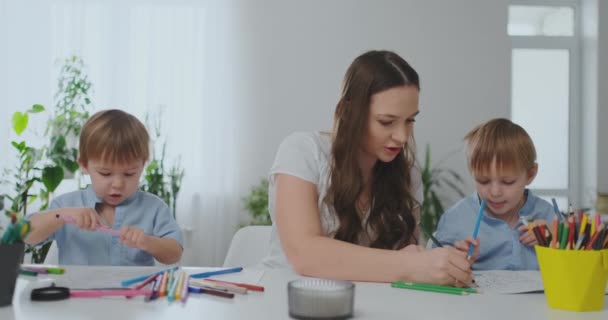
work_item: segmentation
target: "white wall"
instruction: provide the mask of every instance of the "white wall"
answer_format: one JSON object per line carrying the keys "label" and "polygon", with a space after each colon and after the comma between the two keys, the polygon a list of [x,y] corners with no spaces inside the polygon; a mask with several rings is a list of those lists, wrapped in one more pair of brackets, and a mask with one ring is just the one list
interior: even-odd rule
{"label": "white wall", "polygon": [[599,192],[608,193],[608,101],[608,73],[608,2],[604,1],[598,1],[598,11],[599,15],[598,36],[598,99],[597,103],[598,109],[597,125],[598,131],[598,147],[597,180]]}
{"label": "white wall", "polygon": [[[242,124],[239,137],[245,141],[241,150],[240,168],[243,194],[269,171],[279,142],[292,131],[331,129],[333,113],[339,94],[341,79],[351,61],[359,54],[370,49],[391,49],[402,55],[421,75],[421,113],[416,123],[415,134],[420,150],[430,142],[435,161],[455,149],[461,149],[463,136],[473,126],[489,118],[509,115],[510,95],[510,43],[506,33],[507,10],[505,1],[464,0],[458,1],[347,1],[288,1],[282,0],[250,1],[242,0],[236,5],[241,36],[239,47],[240,58],[235,62],[240,78],[234,93],[247,108],[239,117]],[[466,175],[464,156],[461,151],[445,163]]]}
{"label": "white wall", "polygon": [[597,122],[598,83],[598,4],[597,0],[582,1],[581,13],[582,29],[582,56],[581,96],[583,123],[581,141],[581,149],[582,155],[581,160],[584,165],[582,167],[583,205],[588,206],[593,205],[596,191],[598,178],[597,173],[598,158],[597,153],[597,137],[598,129]]}

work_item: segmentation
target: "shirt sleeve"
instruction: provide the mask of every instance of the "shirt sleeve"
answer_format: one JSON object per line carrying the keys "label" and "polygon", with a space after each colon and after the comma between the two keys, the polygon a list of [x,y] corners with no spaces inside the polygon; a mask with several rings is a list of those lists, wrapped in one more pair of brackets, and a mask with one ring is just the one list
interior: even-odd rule
{"label": "shirt sleeve", "polygon": [[183,247],[183,238],[182,233],[177,223],[171,214],[169,207],[163,202],[162,202],[157,212],[153,227],[154,236],[162,238],[170,238],[175,240]]}
{"label": "shirt sleeve", "polygon": [[[441,217],[438,224],[435,236],[439,242],[445,245],[454,245],[455,242],[464,239],[460,233],[461,225],[462,221],[458,221],[459,212],[463,211],[464,202],[460,201],[452,207],[445,212]],[[432,247],[436,247],[434,243]]]}
{"label": "shirt sleeve", "polygon": [[280,145],[276,155],[274,163],[270,171],[270,177],[273,178],[275,174],[286,174],[297,177],[310,182],[317,184],[320,178],[320,173],[318,160],[319,154],[319,147],[311,133],[294,133],[286,138]]}

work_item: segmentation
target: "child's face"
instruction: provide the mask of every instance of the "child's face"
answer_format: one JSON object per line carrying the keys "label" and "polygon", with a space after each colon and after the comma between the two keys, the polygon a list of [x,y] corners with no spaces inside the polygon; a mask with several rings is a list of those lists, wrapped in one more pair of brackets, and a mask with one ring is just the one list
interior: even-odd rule
{"label": "child's face", "polygon": [[486,210],[498,218],[504,218],[511,217],[518,215],[518,211],[524,203],[524,191],[527,185],[531,183],[537,172],[537,165],[528,170],[498,170],[494,160],[490,167],[490,171],[486,173],[473,172],[477,191],[481,198],[486,200]]}
{"label": "child's face", "polygon": [[144,161],[140,160],[122,164],[113,164],[98,160],[89,160],[87,164],[81,164],[81,168],[85,174],[89,174],[91,179],[93,188],[97,196],[103,199],[104,203],[111,206],[116,206],[131,196],[138,190],[140,178],[144,167]]}
{"label": "child's face", "polygon": [[418,104],[419,92],[417,88],[413,86],[403,86],[393,88],[374,94],[371,99],[369,117],[367,126],[367,130],[362,142],[362,153],[364,158],[370,159],[373,164],[377,160],[385,162],[390,162],[401,152],[412,134],[415,117],[418,113]]}

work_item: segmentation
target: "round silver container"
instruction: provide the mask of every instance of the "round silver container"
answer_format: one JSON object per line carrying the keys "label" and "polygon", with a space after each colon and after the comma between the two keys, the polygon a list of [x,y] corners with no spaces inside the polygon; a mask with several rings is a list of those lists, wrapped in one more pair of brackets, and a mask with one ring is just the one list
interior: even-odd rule
{"label": "round silver container", "polygon": [[354,297],[354,290],[355,286],[352,282],[320,279],[301,279],[288,282],[288,297],[289,315],[294,318],[299,319],[347,319],[353,315]]}

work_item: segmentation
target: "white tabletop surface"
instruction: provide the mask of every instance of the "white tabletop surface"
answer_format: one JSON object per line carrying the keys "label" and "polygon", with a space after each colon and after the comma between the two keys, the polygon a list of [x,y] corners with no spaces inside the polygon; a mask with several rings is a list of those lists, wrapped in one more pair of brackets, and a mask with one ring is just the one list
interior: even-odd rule
{"label": "white tabletop surface", "polygon": [[[165,319],[288,319],[287,290],[287,282],[300,277],[286,270],[266,270],[259,283],[267,289],[263,293],[251,292],[246,295],[236,295],[234,299],[225,299],[207,295],[191,295],[186,304],[171,302],[164,299],[146,303],[141,297],[129,300],[122,298],[76,298],[51,302],[33,302],[29,300],[30,289],[35,280],[31,278],[21,276],[18,280],[12,306],[0,307],[0,320],[47,319],[67,320],[76,319],[140,319],[144,320]],[[494,319],[498,320],[531,319],[536,320],[549,319],[553,320],[568,319],[608,319],[608,301],[605,302],[604,310],[599,312],[569,312],[550,309],[546,302],[544,294],[526,294],[504,295],[477,294],[462,296],[422,292],[391,288],[389,284],[356,282],[355,291],[355,312],[354,319],[448,319],[453,320]],[[190,272],[203,272],[213,268],[186,268]],[[85,268],[88,267],[66,267],[67,271]],[[142,269],[143,275],[150,269]]]}

